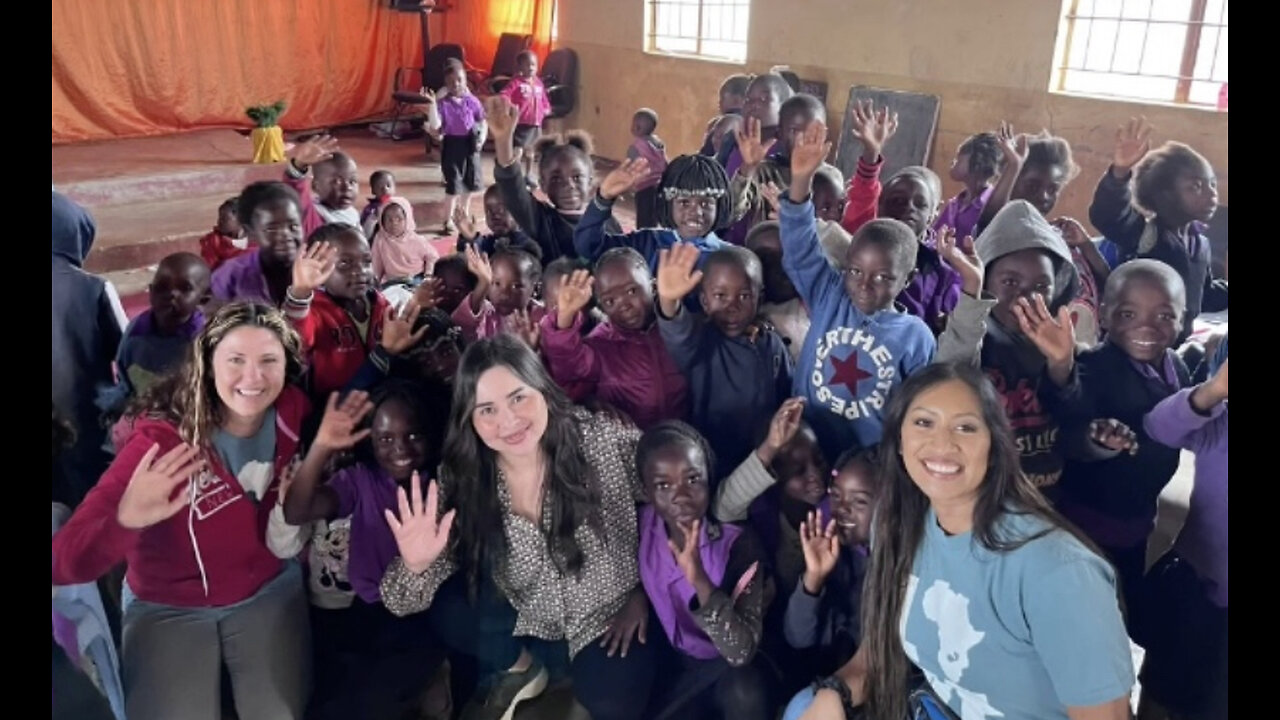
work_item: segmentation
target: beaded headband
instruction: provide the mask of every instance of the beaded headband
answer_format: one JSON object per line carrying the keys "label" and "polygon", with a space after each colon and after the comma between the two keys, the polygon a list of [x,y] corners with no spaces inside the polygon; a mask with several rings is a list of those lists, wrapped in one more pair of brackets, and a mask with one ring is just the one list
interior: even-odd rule
{"label": "beaded headband", "polygon": [[668,187],[663,189],[663,196],[665,200],[671,200],[679,198],[700,197],[706,197],[719,198],[726,194],[726,190],[722,188],[710,188],[694,190],[680,189]]}

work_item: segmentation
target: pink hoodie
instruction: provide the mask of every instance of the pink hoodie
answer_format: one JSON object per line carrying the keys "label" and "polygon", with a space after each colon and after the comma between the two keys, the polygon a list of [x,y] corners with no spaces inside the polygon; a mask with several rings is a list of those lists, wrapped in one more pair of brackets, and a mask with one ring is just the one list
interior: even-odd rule
{"label": "pink hoodie", "polygon": [[[406,198],[391,197],[381,210],[379,228],[372,241],[373,272],[378,283],[383,283],[389,279],[414,277],[419,274],[431,274],[440,254],[425,237],[417,234],[412,207]],[[403,210],[406,220],[405,230],[399,235],[393,236],[387,232],[384,216],[390,207],[398,207]]]}

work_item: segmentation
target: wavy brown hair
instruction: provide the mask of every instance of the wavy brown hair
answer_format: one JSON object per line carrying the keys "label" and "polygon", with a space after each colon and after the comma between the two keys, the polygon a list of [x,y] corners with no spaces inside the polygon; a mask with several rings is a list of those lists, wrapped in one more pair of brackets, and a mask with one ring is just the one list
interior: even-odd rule
{"label": "wavy brown hair", "polygon": [[[991,440],[986,473],[977,493],[972,532],[973,540],[991,552],[1010,552],[1059,528],[1070,533],[1096,554],[1103,556],[1090,541],[1056,511],[1021,471],[1018,449],[1000,397],[982,371],[966,363],[952,364],[938,363],[916,372],[892,395],[884,421],[884,435],[878,451],[881,491],[873,524],[873,546],[863,591],[862,626],[868,655],[864,705],[871,720],[900,720],[908,716],[907,698],[910,666],[898,631],[912,565],[923,538],[930,501],[910,477],[902,460],[902,427],[909,409],[918,396],[942,383],[961,381],[977,396]],[[1026,536],[1010,536],[1001,520],[1009,514],[1034,515],[1049,524],[1048,529]]]}
{"label": "wavy brown hair", "polygon": [[208,322],[189,348],[187,356],[181,366],[153,385],[129,407],[126,415],[145,416],[170,422],[176,427],[183,441],[197,447],[206,446],[223,420],[222,402],[217,392],[212,365],[213,351],[231,331],[245,326],[266,328],[278,337],[285,351],[286,367],[286,383],[298,383],[302,373],[301,339],[291,324],[279,310],[263,304],[238,302],[223,306]]}

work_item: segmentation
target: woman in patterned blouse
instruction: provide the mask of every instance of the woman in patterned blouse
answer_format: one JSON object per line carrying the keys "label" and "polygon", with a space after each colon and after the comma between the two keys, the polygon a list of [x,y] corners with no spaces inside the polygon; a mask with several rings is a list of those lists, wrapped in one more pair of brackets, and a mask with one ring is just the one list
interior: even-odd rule
{"label": "woman in patterned blouse", "polygon": [[429,608],[441,584],[460,567],[465,567],[473,598],[481,594],[490,578],[515,610],[515,623],[495,632],[492,612],[449,603],[437,609],[451,614],[432,623],[486,635],[470,642],[484,668],[497,676],[482,703],[484,717],[501,718],[518,703],[539,694],[546,685],[546,669],[526,650],[524,639],[563,646],[569,656],[575,696],[595,720],[643,717],[655,666],[645,636],[649,607],[637,573],[637,501],[641,496],[634,460],[639,430],[609,415],[593,414],[572,405],[545,370],[536,354],[519,339],[506,334],[476,342],[463,356],[454,386],[454,399],[439,483],[429,485],[425,505],[417,482],[409,499],[401,492],[399,517],[387,512],[400,552],[382,580],[381,595],[387,608],[400,616]]}

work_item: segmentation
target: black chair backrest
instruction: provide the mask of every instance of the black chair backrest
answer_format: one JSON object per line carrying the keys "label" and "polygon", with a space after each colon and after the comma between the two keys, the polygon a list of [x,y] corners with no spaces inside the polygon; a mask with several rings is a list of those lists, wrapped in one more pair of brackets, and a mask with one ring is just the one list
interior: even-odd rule
{"label": "black chair backrest", "polygon": [[515,75],[517,56],[523,51],[529,48],[532,42],[532,36],[512,33],[505,33],[500,36],[492,67],[489,75],[510,77]]}
{"label": "black chair backrest", "polygon": [[445,70],[446,62],[452,58],[465,63],[465,57],[463,49],[460,45],[444,43],[433,46],[428,52],[426,58],[427,65],[423,70],[424,85],[434,91],[438,90],[445,85]]}
{"label": "black chair backrest", "polygon": [[578,66],[576,52],[568,48],[560,48],[550,52],[543,64],[541,75],[545,85],[549,86],[556,85],[576,86]]}
{"label": "black chair backrest", "polygon": [[543,65],[541,76],[550,93],[552,105],[552,113],[550,117],[557,118],[563,117],[572,112],[576,104],[576,94],[578,78],[578,58],[574,50],[567,48],[560,48],[549,53]]}

